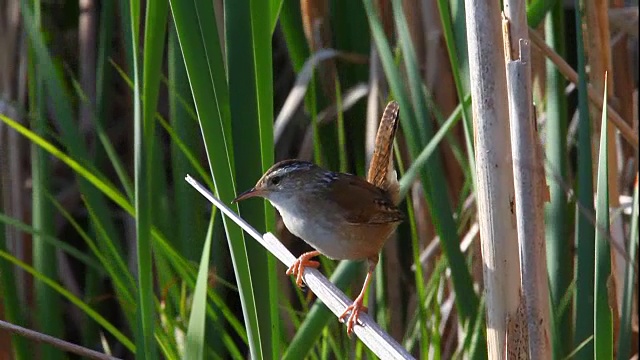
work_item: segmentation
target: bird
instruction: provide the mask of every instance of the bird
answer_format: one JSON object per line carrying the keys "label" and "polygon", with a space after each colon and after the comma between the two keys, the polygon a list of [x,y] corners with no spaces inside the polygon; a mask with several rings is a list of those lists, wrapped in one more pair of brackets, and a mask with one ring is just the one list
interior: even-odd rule
{"label": "bird", "polygon": [[380,123],[367,180],[352,174],[329,171],[311,162],[295,159],[283,160],[270,167],[253,187],[237,196],[232,202],[240,201],[254,197],[261,197],[267,200],[278,210],[287,229],[316,250],[301,254],[285,273],[296,276],[296,285],[302,286],[305,267],[317,268],[320,263],[311,259],[319,255],[338,260],[367,260],[368,270],[362,290],[351,305],[347,307],[339,319],[346,322],[348,336],[352,333],[360,312],[367,310],[363,303],[364,297],[379,259],[379,254],[386,241],[404,219],[404,215],[397,207],[399,200],[399,186],[394,168],[391,153],[397,125],[399,110],[398,104],[394,100],[386,106]]}

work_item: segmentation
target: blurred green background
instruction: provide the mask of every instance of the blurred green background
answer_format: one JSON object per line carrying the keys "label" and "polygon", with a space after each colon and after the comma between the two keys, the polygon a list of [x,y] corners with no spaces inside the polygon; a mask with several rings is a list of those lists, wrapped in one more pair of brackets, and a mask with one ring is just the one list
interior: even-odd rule
{"label": "blurred green background", "polygon": [[[309,292],[298,289],[275,258],[218,212],[183,180],[190,173],[227,203],[254,183],[273,162],[289,158],[311,160],[333,170],[365,175],[381,110],[389,99],[400,102],[402,119],[395,147],[397,169],[405,198],[400,207],[409,216],[385,247],[367,300],[372,317],[416,358],[486,358],[483,270],[475,200],[473,134],[464,1],[458,0],[315,0],[154,0],[0,1],[0,319],[123,358],[265,358],[318,359],[375,358],[361,342],[347,337],[343,326]],[[605,70],[609,71],[608,102],[638,135],[638,2],[533,0],[527,3],[527,24],[578,73],[578,85],[569,82],[533,43],[532,52],[533,98],[550,199],[545,206],[545,230],[552,320],[551,337],[554,358],[596,359],[593,334],[604,321],[613,333],[603,343],[618,360],[638,356],[637,264],[638,152],[609,125],[606,168],[598,163],[602,111],[586,97],[587,82],[602,100]],[[232,207],[260,232],[273,231],[296,256],[310,247],[287,232],[269,203],[253,200]],[[78,357],[0,330],[0,359],[61,359]],[[322,260],[321,271],[353,298],[358,294],[366,270],[363,263]],[[597,267],[597,278],[606,280],[606,294],[594,287],[595,244],[610,244],[610,264]],[[608,200],[593,207],[596,182],[607,173]],[[610,229],[602,235],[595,221],[610,212]],[[608,305],[609,320],[602,320],[593,296]],[[500,50],[502,43],[482,44]],[[591,264],[585,273],[577,264]]]}

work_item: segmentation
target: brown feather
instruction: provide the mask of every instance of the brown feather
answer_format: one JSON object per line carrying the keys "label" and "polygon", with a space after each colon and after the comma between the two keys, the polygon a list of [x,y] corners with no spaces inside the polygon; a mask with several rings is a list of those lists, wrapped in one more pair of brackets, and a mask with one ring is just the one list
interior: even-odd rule
{"label": "brown feather", "polygon": [[380,188],[387,191],[392,190],[390,182],[388,178],[389,172],[393,170],[393,144],[398,123],[399,110],[399,106],[396,101],[389,102],[384,111],[377,132],[374,151],[367,176],[367,181]]}
{"label": "brown feather", "polygon": [[354,175],[346,174],[338,174],[338,179],[332,183],[329,196],[333,199],[341,209],[349,209],[349,212],[345,211],[345,222],[352,224],[384,224],[401,222],[405,217],[392,202],[387,192]]}

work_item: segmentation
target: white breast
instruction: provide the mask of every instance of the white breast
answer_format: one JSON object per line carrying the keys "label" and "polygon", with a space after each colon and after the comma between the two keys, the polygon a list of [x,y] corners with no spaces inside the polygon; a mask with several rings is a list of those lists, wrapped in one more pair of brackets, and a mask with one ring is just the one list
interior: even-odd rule
{"label": "white breast", "polygon": [[[318,213],[318,209],[314,208],[311,210],[312,204],[301,199],[295,200],[285,194],[280,194],[277,196],[269,198],[270,202],[279,212],[287,229],[294,235],[302,239],[310,245],[328,257],[334,259],[346,259],[345,252],[352,244],[349,240],[344,238],[334,231],[326,224],[332,224],[341,223],[340,214],[334,214]],[[313,217],[304,216],[303,214],[314,214]]]}

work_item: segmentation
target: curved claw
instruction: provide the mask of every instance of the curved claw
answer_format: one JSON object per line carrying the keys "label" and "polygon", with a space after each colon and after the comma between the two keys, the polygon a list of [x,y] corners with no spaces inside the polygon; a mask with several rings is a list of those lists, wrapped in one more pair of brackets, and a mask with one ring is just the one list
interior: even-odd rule
{"label": "curved claw", "polygon": [[288,269],[286,272],[287,275],[296,275],[296,283],[298,287],[301,287],[303,282],[303,276],[305,267],[311,267],[315,268],[319,267],[320,263],[309,259],[320,254],[316,251],[306,253],[302,254]]}
{"label": "curved claw", "polygon": [[345,322],[344,320],[348,313],[350,315],[346,321],[347,329],[347,335],[351,335],[353,333],[353,329],[355,325],[358,321],[360,312],[368,312],[368,308],[362,304],[362,300],[358,298],[354,302],[354,303],[348,306],[343,313],[339,318],[340,322]]}

